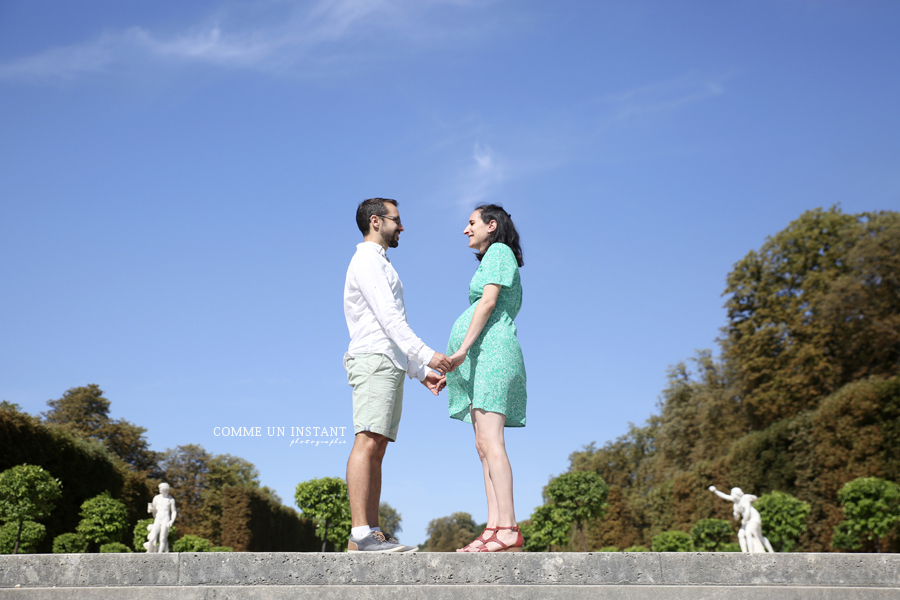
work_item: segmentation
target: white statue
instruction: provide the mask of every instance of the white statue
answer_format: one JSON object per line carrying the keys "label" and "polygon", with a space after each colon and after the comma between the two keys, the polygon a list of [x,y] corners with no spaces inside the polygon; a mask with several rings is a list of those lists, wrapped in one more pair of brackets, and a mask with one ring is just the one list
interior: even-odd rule
{"label": "white statue", "polygon": [[762,534],[761,519],[760,513],[752,505],[758,498],[751,494],[744,494],[740,488],[732,488],[731,496],[719,491],[714,485],[708,488],[720,498],[734,502],[733,514],[735,519],[741,519],[741,526],[738,533],[738,540],[743,553],[755,553],[774,552],[770,543]]}
{"label": "white statue", "polygon": [[149,533],[147,537],[148,541],[143,544],[148,553],[169,552],[168,541],[168,535],[177,515],[174,498],[169,494],[170,486],[166,483],[160,483],[159,488],[160,494],[156,495],[148,506],[148,513],[154,514],[154,523],[148,526]]}

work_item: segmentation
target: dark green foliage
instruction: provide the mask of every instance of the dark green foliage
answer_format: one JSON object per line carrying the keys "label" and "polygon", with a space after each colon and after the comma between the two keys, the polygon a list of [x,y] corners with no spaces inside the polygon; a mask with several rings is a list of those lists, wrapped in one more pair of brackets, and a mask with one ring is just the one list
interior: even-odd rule
{"label": "dark green foliage", "polygon": [[381,501],[379,505],[379,525],[381,529],[386,535],[390,535],[396,537],[398,533],[402,532],[402,516],[392,507],[386,502]]}
{"label": "dark green foliage", "polygon": [[776,552],[790,552],[799,539],[807,530],[807,522],[811,509],[811,505],[783,492],[773,491],[760,497],[754,504],[761,516],[763,534],[772,544]]}
{"label": "dark green foliage", "polygon": [[563,474],[553,479],[548,486],[545,493],[549,501],[564,520],[575,524],[577,530],[581,535],[583,551],[587,552],[587,548],[583,524],[591,519],[602,517],[609,491],[607,484],[596,472],[584,471],[575,471]]}
{"label": "dark green foliage", "polygon": [[233,548],[226,546],[212,546],[209,550],[209,552],[233,552],[234,550]]}
{"label": "dark green foliage", "polygon": [[53,540],[52,552],[57,554],[74,553],[83,553],[87,552],[89,544],[85,538],[79,534],[75,533],[66,533],[58,536]]}
{"label": "dark green foliage", "polygon": [[740,546],[738,542],[726,542],[728,543],[721,544],[718,550],[720,552],[741,552]]}
{"label": "dark green foliage", "polygon": [[624,549],[623,552],[650,552],[650,549],[646,548],[645,546],[635,545],[636,546],[631,546]]}
{"label": "dark green foliage", "polygon": [[207,540],[198,536],[188,534],[177,540],[171,549],[174,552],[209,552],[213,545]]}
{"label": "dark green foliage", "polygon": [[[265,490],[253,487],[241,486],[226,486],[223,490],[222,523],[221,545],[231,547],[238,552],[313,552],[321,550],[321,543],[315,535],[316,524],[310,520],[301,518],[296,511],[279,503]],[[346,538],[341,545],[346,548]]]}
{"label": "dark green foliage", "polygon": [[322,552],[326,551],[326,543],[330,541],[337,546],[346,543],[349,538],[351,518],[347,486],[343,479],[331,477],[326,477],[311,480],[298,484],[295,493],[295,500],[303,515],[317,524],[316,534],[322,541]]}
{"label": "dark green foliage", "polygon": [[677,531],[676,530],[663,532],[653,537],[652,544],[652,548],[654,552],[690,552],[695,550],[693,542],[690,535],[682,531]]}
{"label": "dark green foliage", "polygon": [[99,553],[131,553],[131,549],[124,544],[119,542],[109,542],[111,543],[102,544],[99,548]]}
{"label": "dark green foliage", "polygon": [[113,498],[108,494],[104,493],[86,501],[82,504],[81,511],[82,520],[78,525],[76,531],[90,543],[99,545],[120,540],[128,525],[127,512],[124,504],[120,501]]}
{"label": "dark green foliage", "polygon": [[428,552],[453,552],[457,549],[461,548],[473,541],[482,531],[476,531],[477,526],[469,513],[457,512],[449,516],[436,519],[430,521],[427,528],[428,538],[426,542]]}
{"label": "dark green foliage", "polygon": [[860,477],[845,484],[838,493],[845,519],[836,526],[832,544],[836,549],[857,550],[866,545],[878,552],[882,551],[882,539],[900,524],[900,486],[892,482],[876,477]]}
{"label": "dark green foliage", "polygon": [[[133,532],[134,535],[132,547],[137,552],[145,552],[147,551],[143,544],[147,542],[149,531],[148,527],[155,523],[153,518],[139,520],[135,526]],[[177,538],[178,530],[177,524],[169,528],[167,539],[170,549],[173,545]]]}
{"label": "dark green foliage", "polygon": [[597,551],[602,552],[618,552],[620,551],[618,547],[614,546],[606,546],[601,548]]}
{"label": "dark green foliage", "polygon": [[695,550],[703,552],[717,552],[723,544],[733,541],[735,534],[729,522],[722,519],[704,519],[697,522],[691,529],[690,534]]}
{"label": "dark green foliage", "polygon": [[[17,554],[31,554],[37,552],[37,547],[44,538],[46,533],[46,528],[42,524],[31,521],[25,521],[21,523],[21,534],[19,534],[20,528],[20,524],[16,522],[8,522],[0,528],[0,554],[13,554],[15,549]],[[15,547],[18,540],[18,548]]]}

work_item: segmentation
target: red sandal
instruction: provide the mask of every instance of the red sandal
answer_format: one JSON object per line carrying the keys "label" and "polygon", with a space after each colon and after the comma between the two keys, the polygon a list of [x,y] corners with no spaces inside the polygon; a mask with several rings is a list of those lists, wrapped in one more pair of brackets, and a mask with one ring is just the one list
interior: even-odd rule
{"label": "red sandal", "polygon": [[[478,549],[477,552],[519,552],[523,551],[524,543],[524,539],[517,526],[512,526],[510,527],[497,527],[496,530],[510,530],[517,532],[517,540],[511,545],[503,544],[496,536],[496,531],[492,535],[488,540],[484,541],[484,547]],[[496,543],[502,547],[496,550],[491,550],[487,548],[487,544],[492,542]]]}
{"label": "red sandal", "polygon": [[484,531],[472,542],[468,544],[462,548],[457,550],[457,552],[463,552],[476,551],[474,550],[469,550],[470,547],[477,542],[481,542],[482,544],[486,544],[486,540],[483,538],[484,534],[488,531],[496,532],[498,528],[494,527],[486,527]]}

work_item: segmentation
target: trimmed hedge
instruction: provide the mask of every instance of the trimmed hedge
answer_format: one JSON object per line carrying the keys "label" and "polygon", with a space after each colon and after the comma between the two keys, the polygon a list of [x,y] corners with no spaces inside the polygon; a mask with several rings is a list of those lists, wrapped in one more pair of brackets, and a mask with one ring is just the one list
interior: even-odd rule
{"label": "trimmed hedge", "polygon": [[315,524],[302,518],[292,509],[282,505],[257,488],[241,486],[228,486],[223,489],[223,509],[221,521],[222,534],[220,543],[237,551],[266,552],[282,551],[291,552],[315,552],[321,550],[321,541],[315,535]]}
{"label": "trimmed hedge", "polygon": [[49,516],[43,520],[47,534],[35,550],[40,553],[51,553],[53,540],[60,535],[74,531],[80,520],[80,508],[85,501],[107,491],[114,497],[122,499],[129,508],[129,522],[132,527],[142,515],[137,510],[146,506],[147,496],[152,497],[154,492],[143,475],[132,471],[126,464],[110,454],[101,443],[76,437],[58,427],[41,423],[39,419],[25,413],[0,409],[0,472],[23,463],[41,466],[62,483],[62,496]]}

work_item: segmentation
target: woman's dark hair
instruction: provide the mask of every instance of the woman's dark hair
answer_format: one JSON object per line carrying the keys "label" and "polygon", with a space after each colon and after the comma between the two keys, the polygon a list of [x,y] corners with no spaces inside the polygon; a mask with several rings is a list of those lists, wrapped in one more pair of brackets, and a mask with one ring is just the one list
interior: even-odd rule
{"label": "woman's dark hair", "polygon": [[[491,204],[476,206],[475,210],[480,211],[481,217],[484,223],[488,224],[492,221],[496,221],[497,225],[494,231],[489,234],[488,243],[485,254],[492,243],[502,243],[508,246],[513,252],[519,267],[525,266],[519,240],[519,235],[511,219],[510,214],[505,211],[500,205]],[[485,253],[476,253],[476,257],[481,261]]]}

